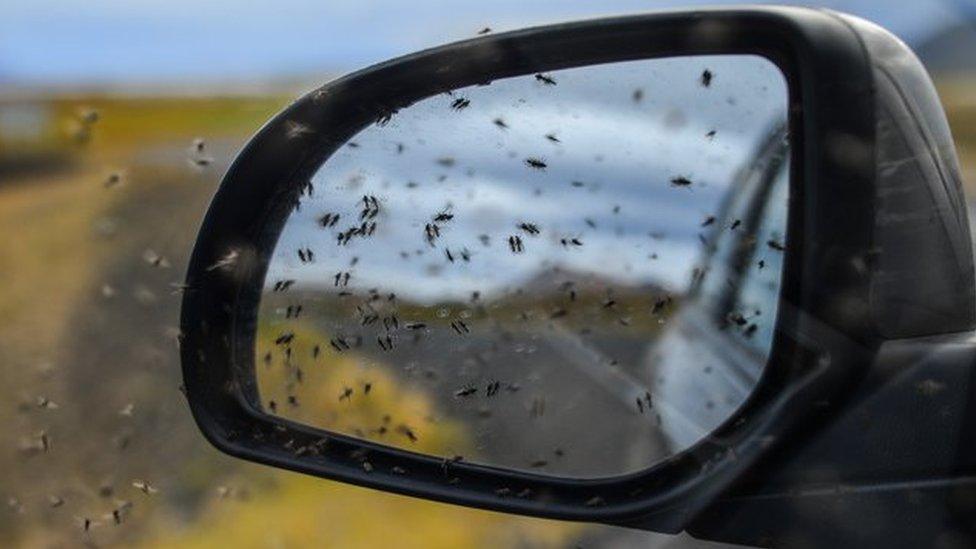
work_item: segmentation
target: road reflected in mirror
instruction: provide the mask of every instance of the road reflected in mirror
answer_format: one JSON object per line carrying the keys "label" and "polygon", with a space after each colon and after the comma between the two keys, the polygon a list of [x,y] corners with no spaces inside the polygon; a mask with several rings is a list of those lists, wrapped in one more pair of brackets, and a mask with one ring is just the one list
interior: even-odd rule
{"label": "road reflected in mirror", "polygon": [[605,477],[642,470],[696,442],[734,414],[755,385],[765,365],[772,341],[784,250],[788,191],[787,85],[781,71],[764,58],[741,55],[673,58],[610,64],[528,75],[431,97],[380,120],[354,137],[318,169],[289,216],[270,260],[258,316],[254,364],[262,407],[269,413],[323,429],[428,454],[564,477]]}

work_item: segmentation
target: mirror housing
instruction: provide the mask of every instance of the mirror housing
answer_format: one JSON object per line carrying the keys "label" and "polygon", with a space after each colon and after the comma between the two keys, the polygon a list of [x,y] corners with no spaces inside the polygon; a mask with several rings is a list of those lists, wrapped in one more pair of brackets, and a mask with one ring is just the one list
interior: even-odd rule
{"label": "mirror housing", "polygon": [[[348,75],[307,94],[275,117],[248,143],[226,174],[203,223],[188,269],[181,321],[181,352],[185,387],[194,418],[209,442],[232,456],[308,474],[402,494],[492,510],[559,519],[604,522],[670,533],[679,532],[777,445],[801,439],[817,428],[810,411],[841,406],[848,387],[867,373],[880,343],[886,339],[970,329],[974,325],[972,253],[955,158],[943,113],[923,69],[901,42],[871,24],[824,10],[768,7],[656,13],[555,25],[484,36],[406,56]],[[782,290],[771,359],[754,393],[738,413],[704,441],[642,472],[607,479],[577,480],[556,478],[429,457],[299,425],[264,413],[258,404],[252,373],[256,307],[278,233],[315,168],[361,129],[427,96],[508,77],[600,63],[660,57],[708,54],[757,54],[772,60],[786,76],[790,89],[791,188]],[[920,198],[930,201],[939,221],[921,232],[904,214],[917,211]],[[914,238],[912,250],[927,250],[925,264],[894,249],[899,238]],[[924,183],[903,174],[906,165],[925,174]]]}

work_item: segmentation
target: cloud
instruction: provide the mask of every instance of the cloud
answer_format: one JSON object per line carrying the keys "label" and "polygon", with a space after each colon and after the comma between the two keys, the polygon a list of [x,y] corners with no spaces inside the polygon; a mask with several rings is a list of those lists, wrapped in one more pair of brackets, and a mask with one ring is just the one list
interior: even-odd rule
{"label": "cloud", "polygon": [[[764,59],[746,56],[713,56],[623,63],[552,72],[559,85],[544,88],[530,75],[429,98],[399,112],[387,126],[369,126],[352,139],[358,147],[342,147],[312,178],[316,190],[288,220],[276,250],[268,281],[294,277],[301,284],[329,286],[336,272],[351,270],[356,289],[375,287],[424,300],[466,296],[477,290],[487,297],[539,277],[555,267],[636,285],[650,283],[683,289],[700,251],[701,221],[716,211],[731,182],[774,122],[785,118],[786,84],[777,68]],[[381,205],[376,232],[369,238],[354,237],[346,246],[336,246],[335,234],[359,224],[362,196],[376,196]],[[439,211],[453,215],[430,245],[425,237],[425,228]],[[336,227],[324,231],[315,220],[326,212],[342,216]],[[686,123],[678,128],[666,125],[667,113],[675,109],[685,112]],[[307,247],[315,251],[316,263],[302,265],[295,250]],[[531,169],[523,160],[531,154],[547,160],[545,170]],[[708,90],[699,83],[704,66],[714,71],[715,79]],[[670,180],[678,174],[691,175],[694,185],[676,188]],[[512,254],[507,240],[514,235],[522,239],[526,251]],[[470,106],[458,112],[450,107],[458,97],[468,98]],[[517,226],[524,222],[536,224],[542,233],[534,236]],[[491,120],[502,115],[509,127],[500,130]],[[640,103],[631,98],[636,86],[646,91]],[[559,144],[544,136],[558,128]],[[713,140],[705,136],[709,128],[719,131]],[[578,237],[581,246],[561,242]]]}

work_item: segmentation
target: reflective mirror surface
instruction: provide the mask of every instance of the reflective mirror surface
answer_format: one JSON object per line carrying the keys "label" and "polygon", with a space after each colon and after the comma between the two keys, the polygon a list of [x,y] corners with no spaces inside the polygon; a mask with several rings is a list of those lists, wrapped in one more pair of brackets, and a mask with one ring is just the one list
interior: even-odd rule
{"label": "reflective mirror surface", "polygon": [[606,477],[644,469],[701,439],[735,412],[756,385],[772,344],[785,241],[788,189],[787,84],[778,68],[756,56],[711,56],[651,60],[584,67],[508,79],[428,98],[360,132],[321,166],[285,225],[272,256],[259,309],[254,363],[262,406],[268,412],[320,428],[432,455],[568,477]]}

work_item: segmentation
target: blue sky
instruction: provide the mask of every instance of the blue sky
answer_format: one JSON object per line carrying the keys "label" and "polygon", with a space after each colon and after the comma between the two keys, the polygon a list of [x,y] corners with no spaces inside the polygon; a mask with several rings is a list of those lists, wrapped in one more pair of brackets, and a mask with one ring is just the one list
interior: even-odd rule
{"label": "blue sky", "polygon": [[[722,0],[599,0],[486,0],[470,2],[439,0],[414,0],[407,2],[388,0],[278,0],[271,2],[156,0],[60,0],[6,1],[0,12],[0,81],[36,85],[108,85],[150,83],[205,83],[235,81],[258,82],[284,78],[343,72],[418,49],[470,36],[485,26],[503,30],[539,23],[682,6],[729,3]],[[891,0],[831,0],[814,4],[856,13],[890,28],[911,43],[959,17],[972,0],[914,0],[893,6]]]}

